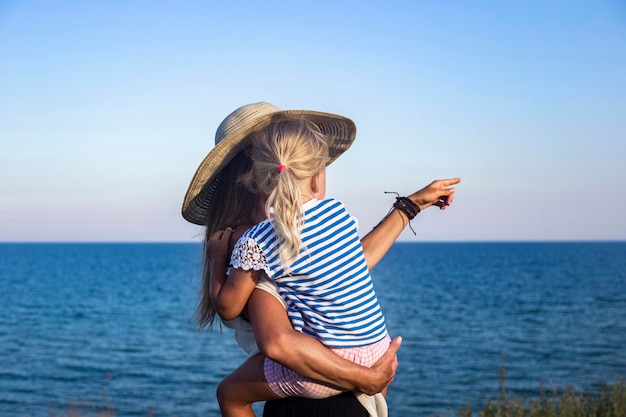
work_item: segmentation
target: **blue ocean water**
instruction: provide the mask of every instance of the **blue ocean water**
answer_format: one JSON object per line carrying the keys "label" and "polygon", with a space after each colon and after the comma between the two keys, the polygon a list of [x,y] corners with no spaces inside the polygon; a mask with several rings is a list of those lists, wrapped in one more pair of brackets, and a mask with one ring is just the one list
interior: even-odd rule
{"label": "blue ocean water", "polygon": [[[405,338],[399,354],[400,368],[387,396],[391,415],[436,415],[470,404],[478,410],[488,397],[497,398],[500,369],[504,357],[507,391],[529,396],[538,394],[541,382],[564,389],[568,385],[587,391],[603,380],[610,383],[626,375],[626,243],[577,242],[573,243],[398,243],[373,271],[375,285],[391,333]],[[214,392],[218,382],[245,358],[228,329],[199,334],[192,320],[199,280],[201,248],[198,244],[0,244],[0,416],[48,416],[78,405],[88,410],[107,405],[119,416],[219,416]]]}

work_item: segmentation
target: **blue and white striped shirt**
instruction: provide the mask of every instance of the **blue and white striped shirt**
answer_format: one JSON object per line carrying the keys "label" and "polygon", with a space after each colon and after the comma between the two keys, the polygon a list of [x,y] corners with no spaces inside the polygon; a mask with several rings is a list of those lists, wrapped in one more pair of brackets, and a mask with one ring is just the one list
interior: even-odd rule
{"label": "blue and white striped shirt", "polygon": [[231,260],[234,267],[246,270],[264,270],[269,277],[277,282],[280,294],[288,304],[288,315],[294,328],[315,337],[330,348],[349,348],[368,345],[377,342],[386,336],[387,332],[384,318],[375,293],[358,234],[356,221],[347,211],[344,205],[337,199],[311,200],[304,204],[304,224],[301,234],[303,246],[298,257],[287,271],[280,263],[278,252],[278,238],[275,232],[272,219],[261,222],[244,233],[235,246]]}

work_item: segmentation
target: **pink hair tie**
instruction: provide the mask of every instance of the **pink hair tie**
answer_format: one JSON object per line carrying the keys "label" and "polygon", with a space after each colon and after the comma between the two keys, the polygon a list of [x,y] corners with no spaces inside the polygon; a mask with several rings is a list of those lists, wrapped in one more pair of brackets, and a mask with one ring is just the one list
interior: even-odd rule
{"label": "pink hair tie", "polygon": [[282,171],[287,169],[287,167],[285,165],[281,164],[280,164],[277,169],[279,173],[282,172]]}

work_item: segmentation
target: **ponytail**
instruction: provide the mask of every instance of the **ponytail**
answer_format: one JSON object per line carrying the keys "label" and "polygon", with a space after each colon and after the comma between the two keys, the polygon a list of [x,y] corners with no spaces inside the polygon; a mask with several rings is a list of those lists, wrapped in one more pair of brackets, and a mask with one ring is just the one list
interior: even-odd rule
{"label": "ponytail", "polygon": [[302,249],[302,243],[300,235],[303,225],[302,197],[298,180],[312,177],[325,168],[328,158],[328,148],[325,138],[316,125],[304,119],[282,119],[274,122],[254,136],[251,157],[254,168],[247,174],[239,179],[249,187],[266,197],[266,210],[268,217],[273,216],[273,224],[279,239],[279,254],[281,263],[287,271]]}

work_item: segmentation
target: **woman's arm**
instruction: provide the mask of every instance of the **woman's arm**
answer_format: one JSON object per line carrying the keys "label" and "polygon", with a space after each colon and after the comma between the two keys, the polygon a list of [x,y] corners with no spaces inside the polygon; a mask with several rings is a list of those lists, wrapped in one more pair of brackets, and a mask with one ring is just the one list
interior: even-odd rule
{"label": "woman's arm", "polygon": [[[408,223],[406,215],[400,210],[394,208],[376,227],[365,236],[361,240],[367,264],[370,271],[379,262],[391,247]],[[455,189],[449,187],[460,182],[460,178],[452,178],[454,179],[438,180],[434,182],[407,197],[419,206],[421,211],[431,206],[438,206],[442,210],[452,203]]]}
{"label": "woman's arm", "polygon": [[382,391],[393,379],[398,365],[396,355],[401,343],[401,338],[397,337],[392,342],[388,351],[370,368],[364,367],[339,356],[312,337],[294,330],[288,318],[284,306],[270,294],[266,291],[257,289],[253,293],[248,302],[248,311],[259,348],[267,357],[300,374],[319,381],[347,390],[357,390],[361,392],[372,394]]}
{"label": "woman's arm", "polygon": [[[391,343],[390,350],[371,368],[360,366],[335,354],[314,338],[294,330],[283,306],[268,293],[262,290],[255,290],[248,302],[248,311],[259,348],[269,358],[305,376],[349,390],[356,390],[367,393],[378,393],[392,381],[398,365],[395,354],[400,346],[402,338],[398,337]],[[408,223],[405,214],[399,210],[394,209],[369,233],[361,240],[369,270],[380,261]],[[460,178],[436,181],[409,196],[422,210],[432,205],[436,205],[443,209],[452,202],[454,191],[450,186],[459,183]]]}
{"label": "woman's arm", "polygon": [[[261,352],[271,359],[307,377],[333,385],[346,390],[356,390],[367,393],[376,393],[381,391],[393,380],[398,365],[396,355],[401,343],[401,338],[394,339],[388,351],[370,368],[358,365],[337,355],[314,338],[294,330],[289,320],[284,306],[273,296],[262,290],[254,290],[247,300],[247,314],[251,319],[254,333]],[[247,228],[245,225],[234,230],[228,229],[213,234],[209,240],[208,253],[212,260],[211,287],[211,295],[214,305],[220,304],[218,312],[222,318],[230,319],[234,311],[239,310],[239,305],[232,311],[227,311],[229,306],[221,304],[225,301],[224,296],[228,290],[224,291],[225,285],[234,277],[226,275],[228,260],[227,254],[231,252],[235,243]],[[238,273],[235,268],[230,274]]]}

